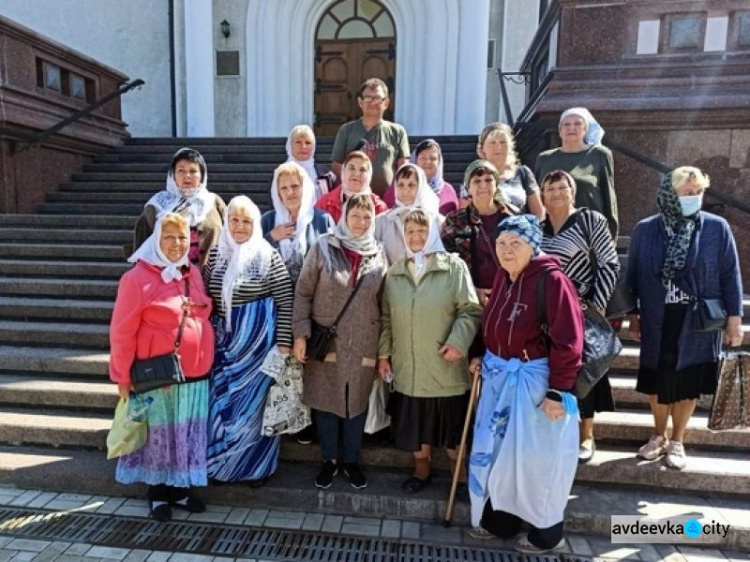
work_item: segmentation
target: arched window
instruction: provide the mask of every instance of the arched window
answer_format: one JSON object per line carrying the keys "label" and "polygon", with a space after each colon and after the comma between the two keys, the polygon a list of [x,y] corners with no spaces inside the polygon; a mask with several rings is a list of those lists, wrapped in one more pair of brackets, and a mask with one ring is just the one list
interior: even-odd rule
{"label": "arched window", "polygon": [[390,38],[395,37],[395,26],[390,14],[381,3],[375,0],[336,0],[320,20],[316,33],[316,40],[364,39],[383,38]]}

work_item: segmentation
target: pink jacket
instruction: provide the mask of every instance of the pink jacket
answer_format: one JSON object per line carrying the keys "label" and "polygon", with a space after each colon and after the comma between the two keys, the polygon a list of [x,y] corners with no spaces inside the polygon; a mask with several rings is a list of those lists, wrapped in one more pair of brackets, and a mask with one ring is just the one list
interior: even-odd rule
{"label": "pink jacket", "polygon": [[199,270],[191,264],[182,281],[164,282],[160,275],[160,269],[140,260],[133,268],[122,276],[119,285],[110,327],[110,358],[109,371],[110,379],[120,385],[130,385],[130,369],[135,359],[146,359],[173,351],[183,313],[183,297],[185,293],[185,281],[189,281],[191,306],[186,321],[179,352],[183,372],[187,378],[199,378],[209,373],[214,357],[214,334],[209,318],[212,306],[211,298],[207,295]]}

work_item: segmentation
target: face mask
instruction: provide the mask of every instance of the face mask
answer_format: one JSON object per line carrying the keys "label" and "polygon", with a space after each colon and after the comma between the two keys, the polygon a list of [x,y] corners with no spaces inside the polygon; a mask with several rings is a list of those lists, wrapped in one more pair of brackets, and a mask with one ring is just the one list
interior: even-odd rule
{"label": "face mask", "polygon": [[691,216],[697,213],[701,209],[702,203],[702,194],[698,195],[690,196],[682,196],[678,198],[682,213],[682,215],[686,217]]}

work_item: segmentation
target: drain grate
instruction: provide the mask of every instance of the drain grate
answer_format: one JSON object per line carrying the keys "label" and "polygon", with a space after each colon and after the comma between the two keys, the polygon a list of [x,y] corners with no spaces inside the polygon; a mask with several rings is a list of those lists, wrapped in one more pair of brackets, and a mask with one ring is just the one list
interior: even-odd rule
{"label": "drain grate", "polygon": [[54,512],[22,508],[0,507],[0,535],[86,543],[95,545],[163,551],[173,551],[220,556],[229,556],[273,560],[317,562],[514,562],[523,560],[537,562],[589,562],[591,559],[568,555],[544,556],[522,556],[514,553],[459,545],[448,545],[415,541],[362,537],[305,531],[276,530],[250,527],[189,522],[159,523],[151,520],[76,512]]}

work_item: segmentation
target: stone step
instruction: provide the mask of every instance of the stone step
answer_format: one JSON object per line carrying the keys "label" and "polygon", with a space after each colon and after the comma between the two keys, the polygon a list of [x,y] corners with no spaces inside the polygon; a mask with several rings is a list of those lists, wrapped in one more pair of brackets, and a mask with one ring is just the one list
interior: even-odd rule
{"label": "stone step", "polygon": [[[90,181],[105,182],[113,181],[122,182],[140,182],[147,181],[156,182],[165,180],[165,173],[161,172],[156,173],[152,172],[134,172],[125,173],[113,172],[89,172],[75,173],[71,175],[71,181],[80,182]],[[270,183],[272,176],[272,170],[266,173],[251,173],[215,172],[209,171],[209,176],[210,180],[219,182],[266,183]]]}
{"label": "stone step", "polygon": [[95,214],[102,215],[108,215],[131,216],[134,222],[143,210],[143,204],[112,204],[90,203],[42,203],[37,205],[38,212],[44,214],[83,215]]}
{"label": "stone step", "polygon": [[98,280],[82,280],[70,279],[61,284],[60,280],[50,279],[20,278],[0,276],[0,294],[9,295],[29,295],[38,296],[92,298],[113,301],[116,295],[118,281]]}
{"label": "stone step", "polygon": [[78,242],[90,245],[94,244],[119,245],[131,241],[133,234],[132,228],[126,230],[96,229],[77,229],[72,226],[65,229],[51,228],[7,227],[0,227],[0,242],[7,243],[15,242],[20,244],[27,243],[37,243],[42,241],[74,243]]}
{"label": "stone step", "polygon": [[7,318],[29,320],[57,320],[64,321],[109,323],[113,308],[113,302],[64,299],[49,299],[34,297],[29,298],[21,297],[11,297],[1,296],[0,301],[0,318]]}
{"label": "stone step", "polygon": [[132,266],[125,262],[120,263],[108,262],[101,263],[93,262],[41,261],[19,260],[0,260],[0,271],[9,276],[43,277],[91,279],[118,279]]}
{"label": "stone step", "polygon": [[[595,434],[598,440],[632,444],[632,451],[636,452],[638,447],[646,442],[654,432],[653,416],[649,411],[641,409],[637,410],[621,409],[616,412],[601,412],[596,414],[595,425]],[[716,449],[750,453],[750,431],[746,430],[712,431],[707,428],[708,413],[704,411],[696,411],[689,421],[685,435],[684,442],[687,448]]]}
{"label": "stone step", "polygon": [[[208,152],[203,154],[210,172],[216,164],[257,164],[277,166],[286,160],[286,153],[283,147],[274,151],[260,152],[256,151],[238,152],[231,149],[225,152]],[[100,154],[94,157],[93,164],[131,164],[144,163],[161,165],[160,169],[166,173],[171,160],[171,154],[163,151],[137,152],[124,152],[119,151],[115,153]],[[315,164],[328,164],[330,160],[330,151],[316,153]]]}
{"label": "stone step", "polygon": [[[258,150],[264,148],[272,147],[283,151],[286,143],[286,137],[240,137],[230,138],[208,137],[184,137],[180,138],[164,137],[138,137],[125,140],[123,146],[117,147],[115,152],[132,149],[134,147],[146,147],[154,149],[169,150],[172,154],[181,148],[188,147],[201,151],[212,149],[223,151],[239,149]],[[413,147],[426,138],[432,138],[442,145],[449,146],[461,146],[468,150],[475,151],[477,139],[476,135],[440,135],[431,137],[421,136],[410,136],[410,143]],[[317,138],[316,143],[316,150],[324,151],[333,147],[334,138]]]}
{"label": "stone step", "polygon": [[59,409],[93,410],[101,410],[111,417],[119,398],[116,385],[108,381],[91,381],[57,377],[46,377],[42,379],[32,374],[0,374],[0,404],[9,406],[40,407],[49,407]]}
{"label": "stone step", "polygon": [[134,222],[130,216],[99,216],[93,215],[87,216],[85,222],[78,216],[27,214],[0,214],[0,227],[56,228],[67,227],[75,227],[79,230],[132,230]]}
{"label": "stone step", "polygon": [[0,370],[12,373],[26,373],[33,374],[41,379],[49,376],[66,375],[81,377],[86,377],[92,380],[108,380],[108,374],[109,354],[98,350],[73,349],[57,347],[29,347],[0,345]]}
{"label": "stone step", "polygon": [[68,347],[80,349],[84,348],[103,349],[109,349],[109,326],[105,324],[64,323],[29,321],[0,320],[0,344],[7,345]]}
{"label": "stone step", "polygon": [[[82,173],[118,173],[122,174],[141,173],[159,173],[164,177],[169,168],[169,161],[162,158],[160,161],[154,162],[142,160],[131,162],[112,162],[85,164],[82,169]],[[228,173],[253,175],[254,174],[273,174],[274,169],[285,161],[284,157],[259,161],[255,160],[246,162],[242,161],[228,162],[207,162],[207,166],[210,180],[214,178],[215,174],[223,174]],[[450,160],[447,156],[444,166],[444,173],[463,173],[467,165],[462,158],[455,160]],[[319,162],[316,158],[316,163],[324,163],[324,161]]]}
{"label": "stone step", "polygon": [[113,416],[111,412],[107,413],[75,412],[54,411],[50,414],[47,410],[38,411],[7,408],[0,409],[0,443],[11,445],[21,445],[30,444],[47,446],[90,447],[92,442],[96,443],[102,448],[106,448],[106,436],[111,426]]}
{"label": "stone step", "polygon": [[[50,203],[85,203],[92,200],[98,201],[102,204],[139,204],[142,208],[154,194],[154,192],[127,191],[123,192],[110,192],[67,191],[49,194],[46,200]],[[272,204],[271,197],[269,191],[249,191],[246,186],[238,184],[229,190],[213,191],[226,202],[239,195],[248,195],[259,208],[269,208]],[[132,236],[132,230],[127,231],[128,236]],[[89,231],[83,231],[84,235]]]}
{"label": "stone step", "polygon": [[[458,496],[450,529],[442,526],[450,484],[447,475],[437,474],[432,485],[411,497],[400,493],[400,485],[410,472],[405,470],[368,470],[368,488],[353,490],[344,477],[338,476],[329,490],[319,490],[313,486],[318,465],[282,462],[276,473],[263,488],[254,489],[244,485],[213,486],[195,489],[196,494],[210,505],[224,505],[279,510],[292,528],[301,528],[304,512],[372,517],[375,524],[385,518],[438,523],[432,529],[431,543],[459,539],[469,522],[469,504],[465,495]],[[720,547],[727,549],[750,549],[750,509],[744,498],[719,498],[710,493],[676,494],[672,491],[639,490],[636,496],[631,489],[617,490],[592,486],[574,485],[566,511],[565,530],[602,536],[603,541],[610,539],[612,514],[633,515],[653,521],[668,518],[698,517],[703,522],[714,521],[730,527]],[[33,447],[0,447],[0,485],[23,489],[73,493],[91,497],[117,495],[122,497],[145,496],[145,485],[124,486],[114,481],[114,462],[107,461],[101,452]],[[555,557],[536,557],[550,560]]]}
{"label": "stone step", "polygon": [[[61,184],[59,192],[54,193],[54,195],[65,193],[89,193],[92,199],[96,198],[98,194],[143,193],[154,194],[164,189],[164,182],[70,182]],[[252,197],[256,195],[268,195],[270,191],[270,182],[261,184],[220,183],[211,181],[208,186],[215,193],[245,193]]]}
{"label": "stone step", "polygon": [[74,260],[78,261],[89,260],[93,263],[100,262],[123,262],[122,245],[102,245],[82,244],[78,245],[66,244],[24,244],[0,243],[0,258],[8,259],[43,260]]}

